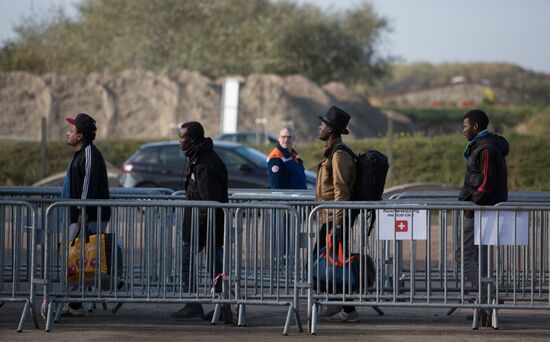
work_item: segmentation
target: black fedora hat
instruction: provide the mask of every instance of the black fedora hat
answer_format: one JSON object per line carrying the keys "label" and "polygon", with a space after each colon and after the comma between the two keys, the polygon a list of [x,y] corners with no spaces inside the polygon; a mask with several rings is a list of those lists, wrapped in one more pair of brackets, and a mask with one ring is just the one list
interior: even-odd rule
{"label": "black fedora hat", "polygon": [[319,118],[326,124],[334,129],[338,130],[342,134],[346,135],[350,133],[346,128],[351,118],[349,114],[343,110],[335,106],[331,106],[325,115],[320,115]]}

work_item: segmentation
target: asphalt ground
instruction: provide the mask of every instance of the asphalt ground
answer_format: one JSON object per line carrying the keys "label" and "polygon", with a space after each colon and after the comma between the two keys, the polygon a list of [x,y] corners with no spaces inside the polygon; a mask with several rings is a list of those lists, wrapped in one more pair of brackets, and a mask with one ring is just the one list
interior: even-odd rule
{"label": "asphalt ground", "polygon": [[[454,341],[458,340],[479,341],[550,341],[550,311],[500,310],[500,328],[496,330],[489,328],[481,328],[475,332],[471,328],[471,322],[467,318],[473,311],[464,309],[456,311],[452,316],[447,316],[445,309],[383,308],[385,314],[381,316],[370,308],[358,308],[361,319],[359,323],[338,324],[319,321],[318,332],[316,336],[298,332],[297,326],[293,323],[288,336],[282,336],[283,325],[286,317],[287,307],[247,306],[247,327],[222,324],[213,325],[198,318],[184,321],[175,321],[170,317],[170,313],[177,310],[182,305],[168,304],[125,304],[115,315],[109,310],[97,309],[83,317],[63,317],[60,323],[55,324],[51,332],[44,332],[44,321],[40,318],[40,330],[35,329],[30,318],[23,332],[17,334],[16,329],[23,305],[19,303],[6,303],[0,310],[0,341],[138,341],[237,341],[241,342],[277,340],[288,341],[425,341]],[[302,315],[306,315],[305,307],[301,307]],[[304,318],[304,328],[308,327]],[[207,305],[205,311],[212,307]]]}

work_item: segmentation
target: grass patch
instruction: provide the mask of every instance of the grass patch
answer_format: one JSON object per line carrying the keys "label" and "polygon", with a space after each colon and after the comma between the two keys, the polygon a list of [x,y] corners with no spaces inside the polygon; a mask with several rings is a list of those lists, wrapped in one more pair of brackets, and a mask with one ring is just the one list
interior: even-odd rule
{"label": "grass patch", "polygon": [[[391,165],[392,180],[389,186],[417,182],[435,182],[458,186],[462,184],[465,168],[465,161],[462,156],[465,140],[460,134],[430,137],[408,136],[396,136],[394,140],[394,153]],[[509,188],[513,191],[550,191],[550,178],[547,171],[550,167],[550,160],[548,152],[550,148],[550,139],[545,135],[523,135],[511,133],[506,135],[511,147],[507,158]],[[36,142],[0,141],[0,185],[30,185],[40,179],[40,145]],[[106,160],[117,168],[142,144],[151,140],[100,140],[96,142]],[[54,141],[48,143],[48,152],[47,175],[64,171],[72,157],[73,149],[64,142]],[[298,145],[297,149],[304,161],[306,168],[315,171],[322,155],[323,143],[319,142]],[[357,153],[372,148],[388,154],[387,140],[383,138],[346,141]],[[267,153],[274,147],[270,146],[257,146],[259,150]]]}
{"label": "grass patch", "polygon": [[[468,109],[453,107],[444,107],[440,108],[428,107],[396,106],[383,106],[382,110],[391,110],[404,115],[411,119],[414,123],[427,130],[432,126],[443,125],[456,126],[458,131],[461,129],[462,121],[464,114],[470,110]],[[550,113],[550,107],[546,106],[527,105],[519,106],[498,106],[484,105],[479,107],[488,114],[490,118],[492,129],[497,132],[505,132],[527,119],[532,117],[539,113]]]}

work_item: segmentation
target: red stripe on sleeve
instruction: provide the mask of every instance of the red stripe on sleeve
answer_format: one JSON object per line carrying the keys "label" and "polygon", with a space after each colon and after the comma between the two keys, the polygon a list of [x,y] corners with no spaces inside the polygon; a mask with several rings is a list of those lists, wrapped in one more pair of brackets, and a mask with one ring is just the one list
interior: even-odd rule
{"label": "red stripe on sleeve", "polygon": [[486,188],[488,176],[488,165],[489,155],[489,151],[488,149],[484,149],[482,154],[483,160],[483,179],[482,183],[477,190],[479,192],[486,192]]}

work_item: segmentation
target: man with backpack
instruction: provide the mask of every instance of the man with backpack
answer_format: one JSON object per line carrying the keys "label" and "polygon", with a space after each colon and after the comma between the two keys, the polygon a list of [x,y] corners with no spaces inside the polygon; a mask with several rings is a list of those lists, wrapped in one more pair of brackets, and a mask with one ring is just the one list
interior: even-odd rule
{"label": "man with backpack", "polygon": [[[324,202],[341,201],[352,201],[352,194],[356,176],[355,159],[353,155],[349,153],[349,148],[345,149],[340,148],[344,145],[341,135],[349,134],[347,127],[351,117],[348,113],[335,106],[331,106],[325,115],[319,116],[321,123],[318,130],[318,138],[326,143],[323,156],[318,166],[316,189],[316,201]],[[335,241],[335,246],[348,241],[343,237],[344,227],[344,209],[328,210],[320,212],[320,222],[321,226],[317,241],[317,247],[321,251],[326,245],[326,239],[327,233],[331,233]],[[359,321],[358,313],[353,306],[329,306],[325,314],[329,321],[342,323]],[[339,309],[336,313],[334,309]]]}

